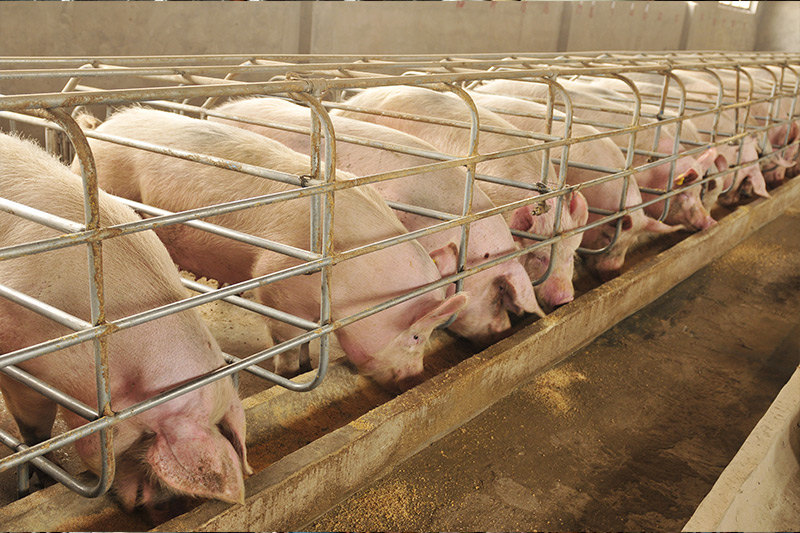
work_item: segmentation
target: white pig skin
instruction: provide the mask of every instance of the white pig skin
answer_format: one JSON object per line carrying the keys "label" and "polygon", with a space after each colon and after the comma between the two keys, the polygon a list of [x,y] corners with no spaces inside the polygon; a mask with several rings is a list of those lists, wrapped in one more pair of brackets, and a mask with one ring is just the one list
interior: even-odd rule
{"label": "white pig skin", "polygon": [[[517,260],[512,259],[465,279],[464,289],[470,296],[470,302],[459,314],[449,329],[479,345],[486,345],[499,339],[511,326],[507,311],[541,313],[527,274]],[[451,168],[377,183],[372,186],[387,200],[419,206],[453,214],[461,214],[466,176],[462,168]],[[336,146],[337,168],[362,176],[427,164],[429,159],[339,141]],[[516,245],[502,216],[496,215],[471,224],[470,228],[466,266],[470,267],[516,250]],[[250,98],[223,104],[217,111],[246,118],[308,127],[310,118],[309,109],[279,98]],[[333,115],[332,120],[336,133],[435,152],[434,147],[412,136],[394,129]],[[310,136],[283,130],[234,121],[222,121],[268,136],[302,153],[310,153]],[[454,228],[417,239],[429,253],[440,255],[442,248],[460,244],[461,228]],[[440,221],[397,210],[398,218],[409,231],[424,228]],[[473,193],[472,211],[477,212],[495,207],[488,197],[476,186]],[[449,265],[436,261],[444,276],[455,273],[456,262],[450,260]]]}
{"label": "white pig skin", "polygon": [[[140,504],[153,514],[173,494],[212,498],[242,503],[244,496],[243,474],[252,473],[246,459],[244,411],[230,379],[223,378],[113,426],[117,469],[113,488],[127,511]],[[221,351],[195,310],[189,310],[116,332],[108,337],[109,370],[112,407],[116,412],[225,365]],[[106,318],[111,321],[188,297],[180,282],[178,272],[164,247],[150,231],[105,240],[102,247]],[[78,222],[83,222],[83,196],[81,179],[33,143],[0,133],[0,196]],[[83,245],[0,261],[0,279],[4,284],[87,321],[90,317],[87,254]],[[93,343],[82,343],[22,363],[18,366],[90,406],[97,406]],[[34,444],[50,437],[57,404],[1,374],[0,388],[27,444]],[[0,353],[7,353],[70,333],[69,329],[0,297]],[[6,213],[0,213],[0,248],[53,237],[60,232]],[[111,225],[139,220],[138,215],[101,191],[99,208],[102,224]],[[77,441],[78,454],[91,470],[99,471],[99,436],[93,435]],[[65,419],[72,429],[86,423],[81,417],[65,409]]]}
{"label": "white pig skin", "polygon": [[[110,192],[141,196],[141,201],[173,212],[294,189],[291,185],[103,142],[91,141],[101,185]],[[468,298],[464,292],[446,299],[444,288],[433,290],[337,330],[337,337],[348,358],[363,372],[385,386],[405,388],[422,374],[424,349],[432,330],[466,306]],[[274,141],[242,129],[153,110],[130,108],[114,115],[96,130],[264,167],[300,176],[310,173],[310,159]],[[418,242],[411,241],[338,263],[332,269],[331,296],[333,321],[342,318],[442,278],[435,264]],[[182,226],[173,226],[157,231],[176,263],[187,270],[224,282],[235,283],[300,264],[295,258]],[[333,247],[339,252],[406,233],[404,228],[378,194],[368,186],[335,192]],[[309,250],[310,199],[302,198],[213,217],[213,222],[243,232]],[[310,320],[320,319],[320,274],[293,277],[257,288],[256,296],[262,303]],[[296,328],[274,320],[272,330],[278,340],[284,341],[298,334]]]}

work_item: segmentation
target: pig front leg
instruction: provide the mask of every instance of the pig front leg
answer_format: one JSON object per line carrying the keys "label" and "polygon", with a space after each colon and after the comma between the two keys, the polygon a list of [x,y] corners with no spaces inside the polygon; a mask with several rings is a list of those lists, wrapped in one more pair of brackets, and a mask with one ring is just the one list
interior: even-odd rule
{"label": "pig front leg", "polygon": [[57,410],[57,404],[24,385],[5,377],[0,380],[0,386],[7,408],[14,418],[24,441],[28,446],[32,446],[50,438]]}
{"label": "pig front leg", "polygon": [[[285,377],[293,377],[312,370],[318,367],[319,363],[319,354],[320,348],[318,339],[311,342],[305,343],[298,348],[289,350],[276,355],[273,359],[274,363],[275,373]],[[305,333],[305,330],[277,321],[271,321],[270,327],[277,342],[282,342],[288,340]]]}
{"label": "pig front leg", "polygon": [[[0,389],[8,409],[14,418],[24,442],[29,446],[33,446],[50,438],[57,410],[57,404],[24,385],[4,376],[0,381]],[[31,473],[31,490],[37,490],[53,484],[53,480],[34,467]],[[52,460],[51,454],[48,454],[48,459]]]}

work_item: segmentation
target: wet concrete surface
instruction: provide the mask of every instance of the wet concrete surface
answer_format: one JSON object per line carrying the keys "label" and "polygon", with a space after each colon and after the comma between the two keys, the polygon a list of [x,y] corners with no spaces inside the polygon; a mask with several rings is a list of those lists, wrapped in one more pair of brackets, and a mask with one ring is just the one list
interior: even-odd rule
{"label": "wet concrete surface", "polygon": [[521,388],[394,469],[388,476],[356,494],[303,528],[316,531],[359,530],[641,530],[670,531],[682,528],[800,362],[800,212],[792,211],[772,222],[659,299],[617,325],[564,362]]}

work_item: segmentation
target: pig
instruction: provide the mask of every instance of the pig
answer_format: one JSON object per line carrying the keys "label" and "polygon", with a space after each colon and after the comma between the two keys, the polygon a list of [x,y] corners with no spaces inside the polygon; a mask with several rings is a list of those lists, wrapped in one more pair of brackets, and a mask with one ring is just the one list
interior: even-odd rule
{"label": "pig", "polygon": [[[627,252],[643,232],[662,233],[672,232],[680,228],[677,224],[684,223],[682,219],[671,226],[649,217],[641,210],[635,210],[621,219],[620,233],[613,245],[602,254],[595,254],[587,256],[587,264],[596,271],[602,279],[610,279],[620,272]],[[478,105],[500,112],[505,112],[509,122],[523,130],[535,132],[545,131],[545,120],[523,115],[542,113],[547,110],[542,104],[506,97],[473,92],[473,98]],[[570,145],[569,160],[593,164],[621,170],[625,168],[625,159],[618,147],[608,137]],[[619,211],[622,195],[623,180],[614,180],[581,189],[591,206],[611,211]],[[613,221],[603,226],[587,230],[583,235],[582,246],[592,249],[602,249],[610,244],[615,232],[617,222]],[[600,177],[598,172],[567,166],[567,182],[573,186]],[[630,180],[623,207],[630,208],[642,203],[642,197],[635,180]],[[589,126],[574,123],[572,131],[574,137],[599,134],[597,130]],[[564,132],[564,122],[554,120],[552,134],[562,136]],[[597,220],[601,215],[589,214],[589,221]],[[696,220],[686,216],[691,223]]]}
{"label": "pig", "polygon": [[[787,123],[775,125],[766,129],[766,135],[760,132],[755,134],[760,148],[760,155],[773,155],[761,161],[761,170],[766,184],[773,187],[783,183],[787,175],[792,176],[797,162],[798,146],[795,142],[800,136],[800,121],[796,118]],[[750,129],[767,126],[767,116],[771,123],[788,119],[791,111],[792,98],[782,97],[769,102],[758,102],[750,104],[747,124]],[[752,98],[756,99],[771,95],[774,80],[764,69],[748,69],[753,75],[753,87]],[[711,87],[716,87],[716,83],[708,83],[709,74],[701,72],[682,73],[681,77],[687,85],[687,90],[709,92]],[[735,74],[729,72],[719,71],[728,100],[735,96],[736,86]],[[751,97],[749,80],[743,75],[740,81],[739,100]],[[758,185],[757,178],[751,182],[755,189]],[[729,117],[733,112],[729,111],[725,113]],[[780,80],[780,73],[775,74]]]}
{"label": "pig", "polygon": [[[525,270],[515,258],[464,279],[464,289],[470,296],[469,302],[448,329],[479,346],[484,346],[500,338],[512,327],[507,310],[516,313],[527,312],[543,315]],[[372,185],[386,200],[419,206],[457,215],[461,215],[466,177],[461,168],[452,168],[376,183]],[[430,163],[424,158],[337,141],[336,152],[337,168],[362,176]],[[215,111],[254,120],[277,122],[297,126],[309,126],[311,112],[305,107],[277,98],[249,98],[224,104]],[[470,224],[466,263],[468,268],[517,249],[502,215],[495,215]],[[387,127],[341,117],[331,117],[337,133],[434,152],[434,147],[408,134]],[[310,136],[273,128],[209,117],[209,120],[219,120],[268,136],[301,153],[310,153]],[[417,239],[429,253],[433,254],[447,246],[459,246],[461,238],[461,228],[454,228]],[[397,210],[397,215],[407,230],[412,231],[430,226],[438,220]],[[494,208],[488,197],[475,187],[472,204],[473,213]],[[558,294],[552,305],[561,305],[572,299],[573,294]],[[455,273],[455,262],[444,273]]]}
{"label": "pig", "polygon": [[762,171],[766,183],[771,186],[781,185],[787,177],[794,177],[798,170],[800,151],[800,146],[797,142],[800,137],[800,121],[794,121],[790,123],[774,127],[768,130],[768,142],[765,146],[765,150],[769,152],[776,152],[780,149],[784,148],[781,152],[769,159],[765,159]]}
{"label": "pig", "polygon": [[[470,122],[470,114],[465,104],[455,96],[417,87],[380,87],[363,91],[346,102],[355,106],[399,111],[420,115]],[[526,254],[524,265],[532,281],[538,281],[545,275],[551,261],[553,265],[550,275],[535,288],[541,302],[555,302],[565,298],[561,294],[572,295],[573,259],[581,240],[580,234],[557,242],[552,257],[550,247],[543,247]],[[436,125],[335,109],[331,114],[389,126],[423,139],[445,154],[464,156],[469,146],[469,130],[453,127]],[[535,184],[542,181],[542,152],[537,151],[516,156],[485,161],[477,164],[477,172],[529,184]],[[510,228],[549,237],[554,234],[556,198],[545,201],[544,213],[540,214],[530,205],[503,213]],[[560,222],[560,231],[567,231],[582,226],[588,218],[588,207],[582,194],[575,192],[564,199]],[[533,197],[537,192],[481,181],[479,186],[497,206]],[[531,146],[528,140],[500,134],[481,132],[479,136],[479,152],[486,153]],[[480,110],[480,124],[514,130],[513,126],[495,114],[485,110]],[[557,176],[549,159],[546,163],[548,181],[552,184]],[[533,243],[515,236],[520,245],[527,246]]]}
{"label": "pig", "polygon": [[[621,127],[630,127],[631,116],[620,112],[630,112],[629,106],[592,93],[592,85],[564,80],[559,80],[568,90],[574,104],[573,115],[577,119],[617,123]],[[681,200],[672,202],[665,220],[687,223],[690,216],[694,222],[688,223],[686,228],[698,230],[714,225],[700,197],[701,187],[693,187],[686,190]],[[545,85],[514,80],[494,80],[476,88],[478,92],[531,99],[547,99],[548,89]],[[684,156],[675,161],[673,184],[689,184],[704,176],[713,165],[718,154],[711,149],[698,156]],[[672,154],[675,146],[675,126],[666,125],[661,128],[657,141],[655,128],[636,132],[635,149]],[[670,174],[670,163],[663,164],[638,172],[636,178],[641,186],[666,190]],[[609,138],[619,147],[627,150],[630,138],[626,135],[615,135]],[[634,168],[653,161],[648,156],[636,154],[633,159]],[[653,119],[640,118],[640,124],[651,123]],[[609,94],[602,87],[598,94]],[[591,105],[592,109],[581,108],[582,105]],[[657,206],[663,208],[663,202],[657,202]],[[651,215],[655,212],[657,208],[652,208]]]}
{"label": "pig", "polygon": [[[141,505],[155,521],[183,495],[244,503],[243,475],[253,473],[246,459],[244,411],[231,379],[224,378],[114,425],[113,445],[116,459],[116,475],[111,488],[127,512]],[[221,351],[194,308],[110,334],[108,344],[111,407],[117,412],[226,365]],[[106,319],[111,321],[187,298],[179,275],[163,245],[152,232],[147,231],[103,241],[103,261]],[[0,193],[3,197],[82,224],[84,213],[81,178],[33,143],[0,132]],[[0,277],[5,285],[89,322],[90,318],[87,253],[82,245],[0,261]],[[81,343],[18,364],[21,368],[89,406],[97,407],[93,343]],[[58,404],[0,373],[0,390],[28,446],[49,439]],[[71,333],[69,329],[0,297],[0,353],[8,353]],[[0,248],[59,236],[60,232],[10,214],[0,213]],[[99,207],[102,224],[115,225],[140,220],[134,212],[100,190]],[[76,441],[77,452],[90,471],[100,471],[100,441],[96,434]],[[82,426],[86,420],[66,409],[63,414],[70,428]]]}
{"label": "pig", "polygon": [[[763,197],[769,197],[766,186],[767,182],[758,165],[749,163],[756,161],[759,157],[756,135],[748,135],[742,141],[716,147],[717,155],[713,160],[712,168],[717,172],[722,172],[738,163],[742,168],[737,173],[734,181],[734,173],[728,173],[708,183],[710,188],[717,187],[717,191],[707,196],[703,203],[709,207],[714,199],[721,205],[730,206],[739,202],[743,193],[747,191]],[[683,120],[684,128],[681,134],[691,140],[707,143],[712,142],[710,133],[714,125],[714,115],[709,114]],[[694,80],[684,73],[680,78],[686,82],[687,92],[691,88],[702,92],[698,95],[692,92],[689,96],[694,99],[705,100],[709,107],[716,103],[717,87],[700,80]],[[730,135],[736,134],[737,130],[734,113],[727,111],[722,113],[716,127],[716,131]],[[644,81],[639,81],[636,86],[646,94],[661,94],[662,86]],[[668,92],[672,98],[680,98],[679,89],[673,85]],[[599,84],[606,87],[613,83],[610,79],[593,83],[592,86]],[[776,159],[775,163],[781,170],[787,166],[784,160]],[[630,90],[626,85],[623,90],[621,82],[614,80],[618,89],[624,91]],[[751,116],[747,123],[751,127],[759,126]],[[776,179],[783,176],[783,171],[775,170]],[[656,106],[647,106],[651,110]],[[762,164],[767,166],[766,159]]]}
{"label": "pig", "polygon": [[[228,170],[94,140],[90,142],[96,159],[100,185],[113,194],[125,194],[168,211],[180,211],[235,200],[291,190],[293,186]],[[425,348],[432,331],[465,307],[469,298],[464,292],[446,298],[446,289],[440,287],[334,331],[346,355],[359,371],[391,390],[404,389],[416,384],[422,372]],[[96,131],[219,157],[301,176],[309,173],[310,159],[261,135],[230,126],[142,108],[130,108],[110,116]],[[435,263],[418,242],[413,240],[337,263],[331,270],[331,316],[334,321],[442,279]],[[297,266],[300,259],[179,225],[157,230],[175,262],[185,269],[230,284]],[[398,219],[371,186],[336,191],[332,241],[336,253],[407,233]],[[216,216],[214,220],[222,226],[308,250],[310,234],[310,198],[302,198]],[[261,303],[313,321],[320,318],[320,273],[288,278],[256,289],[254,294]],[[271,329],[277,340],[284,341],[298,335],[298,328],[276,320]],[[443,249],[440,264],[447,264],[454,252]],[[339,180],[353,179],[340,172]]]}

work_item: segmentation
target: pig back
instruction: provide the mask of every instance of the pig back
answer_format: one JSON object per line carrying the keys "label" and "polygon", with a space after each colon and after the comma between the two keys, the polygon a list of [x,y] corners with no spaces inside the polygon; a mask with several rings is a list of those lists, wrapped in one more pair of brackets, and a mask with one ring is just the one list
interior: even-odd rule
{"label": "pig back", "polygon": [[[189,295],[182,286],[176,269],[158,238],[148,230],[103,241],[104,290],[106,297],[106,320],[114,320],[185,298]],[[79,223],[84,219],[82,180],[58,161],[31,143],[6,135],[0,135],[0,150],[3,154],[0,170],[3,197]],[[86,321],[90,321],[88,259],[84,245],[64,248],[0,262],[0,276],[4,283]],[[5,337],[0,348],[9,351],[65,334],[70,331],[37,314],[0,299],[0,303],[12,320],[26,324],[11,342]],[[8,246],[55,237],[62,232],[4,213],[0,213],[0,246]],[[134,222],[141,219],[131,210],[99,190],[100,224],[108,226]],[[160,319],[152,324],[172,323],[176,331],[187,331],[187,338],[200,337],[189,342],[200,346],[207,340],[205,328],[192,311]],[[87,389],[81,380],[93,374],[93,357],[87,352],[83,357],[73,353],[68,365],[71,370],[63,379],[76,378],[74,387],[77,392]],[[223,365],[221,354],[199,348],[188,364],[200,373]],[[147,367],[146,357],[118,362],[119,350],[110,350],[110,365],[121,364],[128,370],[137,360]],[[111,345],[120,344],[123,351],[125,343],[120,341],[127,335],[124,331],[111,336]],[[42,357],[29,362],[33,367],[44,365]],[[94,404],[94,391],[86,395],[87,403]],[[129,331],[139,332],[151,326],[138,326]],[[74,351],[87,350],[91,347],[80,345]],[[40,369],[51,373],[52,365]],[[55,372],[53,377],[60,378],[61,373]]]}
{"label": "pig back", "polygon": [[[135,175],[126,177],[126,181],[140,183],[142,201],[174,212],[297,189],[294,185],[103,142],[92,141],[101,183],[119,168],[132,168]],[[97,130],[100,131],[271,169],[296,176],[308,175],[311,159],[259,134],[222,124],[202,121],[159,111],[133,108],[114,115]],[[177,263],[197,273],[232,283],[252,278],[257,264],[261,275],[299,264],[300,260],[190,228],[174,226],[159,233]],[[372,187],[364,186],[335,191],[333,241],[335,251],[343,251],[405,233],[404,229],[391,210]],[[310,247],[310,199],[300,198],[215,216],[208,221],[243,232],[305,249]],[[365,268],[365,261],[377,269],[376,262],[385,263],[385,269],[401,254],[411,268],[400,283],[397,276],[383,282],[418,285],[440,278],[435,266],[416,241],[412,241],[392,248],[341,263],[334,269],[336,278],[344,279]],[[340,172],[336,180],[354,179],[352,175]],[[309,309],[314,307],[319,297],[309,295]],[[285,286],[299,283],[305,287],[306,282],[286,280]],[[128,161],[128,167],[118,167],[118,160]],[[370,290],[381,291],[373,285]]]}
{"label": "pig back", "polygon": [[[242,471],[249,471],[244,444],[244,412],[230,380],[224,378],[114,425],[114,444],[118,468],[113,487],[126,509],[131,510],[142,491],[145,505],[166,483],[168,498],[180,493],[238,501],[243,493]],[[108,337],[109,383],[112,405],[117,411],[225,365],[219,348],[195,310],[189,310],[116,331]],[[187,296],[176,270],[162,244],[150,231],[106,239],[102,243],[102,265],[106,320],[113,320],[174,302]],[[79,223],[83,218],[83,193],[81,179],[32,143],[0,133],[0,179],[3,197]],[[0,279],[7,285],[84,320],[90,321],[87,253],[84,245],[77,245],[0,262]],[[92,343],[80,343],[19,364],[23,369],[90,406],[96,406],[94,351]],[[68,329],[0,297],[0,354],[62,336]],[[8,404],[29,445],[49,437],[56,405],[0,376]],[[0,247],[47,239],[61,232],[0,212]],[[100,223],[106,227],[141,220],[132,211],[99,190]],[[89,436],[76,442],[78,452],[89,469],[99,471],[100,453],[98,436]],[[65,418],[72,428],[86,423],[80,416],[65,410]],[[127,453],[136,448],[133,461]]]}
{"label": "pig back", "polygon": [[[457,96],[415,87],[379,87],[363,91],[346,102],[349,105],[368,108],[376,108],[469,123],[471,119],[468,107]],[[470,130],[452,126],[431,124],[349,111],[334,110],[332,114],[381,124],[404,131],[420,138],[447,154],[464,156],[468,155]],[[529,183],[542,182],[543,152],[537,151],[517,156],[483,162],[477,165],[478,172]],[[479,153],[489,153],[528,146],[533,142],[523,138],[485,132],[479,134]],[[528,197],[530,193],[515,188],[497,185],[489,182],[481,182],[481,187],[497,206]],[[479,109],[480,125],[514,130],[514,126],[489,110]],[[549,160],[546,164],[549,181],[556,177]]]}

